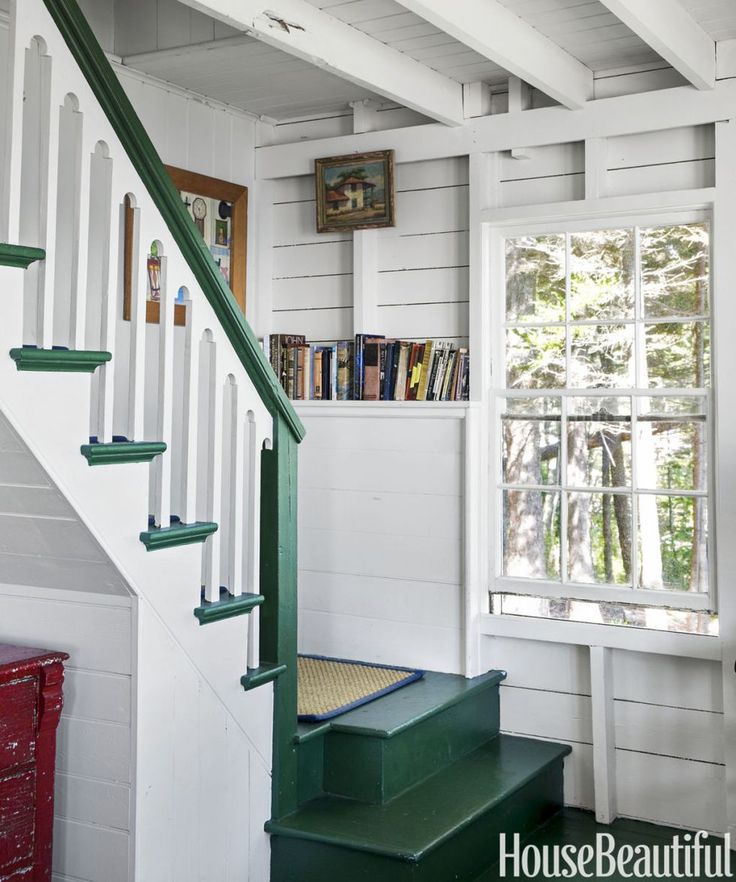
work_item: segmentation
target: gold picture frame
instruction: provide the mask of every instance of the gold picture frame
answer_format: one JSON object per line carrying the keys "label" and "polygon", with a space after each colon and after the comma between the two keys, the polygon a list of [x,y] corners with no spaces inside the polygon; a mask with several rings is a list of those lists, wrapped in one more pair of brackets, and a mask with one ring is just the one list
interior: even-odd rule
{"label": "gold picture frame", "polygon": [[315,159],[315,179],[318,233],[351,231],[395,226],[395,195],[394,150],[386,150],[367,153]]}

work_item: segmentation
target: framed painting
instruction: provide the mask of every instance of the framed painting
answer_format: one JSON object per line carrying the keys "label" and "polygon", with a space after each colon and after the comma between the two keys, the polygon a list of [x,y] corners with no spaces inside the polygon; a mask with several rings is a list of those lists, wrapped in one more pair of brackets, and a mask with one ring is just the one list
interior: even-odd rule
{"label": "framed painting", "polygon": [[[246,282],[248,192],[246,187],[170,166],[166,167],[195,225],[204,239],[230,287],[242,311],[245,312]],[[134,209],[126,196],[124,231],[123,320],[130,320],[133,277]],[[160,319],[160,289],[158,285],[160,274],[160,260],[155,243],[141,245],[145,252],[148,283],[146,306],[146,322],[158,323]],[[175,324],[180,326],[185,323],[185,306],[177,301],[175,308]]]}
{"label": "framed painting", "polygon": [[368,153],[319,159],[315,159],[315,174],[317,217],[317,232],[338,232],[395,226],[394,154],[393,149]]}

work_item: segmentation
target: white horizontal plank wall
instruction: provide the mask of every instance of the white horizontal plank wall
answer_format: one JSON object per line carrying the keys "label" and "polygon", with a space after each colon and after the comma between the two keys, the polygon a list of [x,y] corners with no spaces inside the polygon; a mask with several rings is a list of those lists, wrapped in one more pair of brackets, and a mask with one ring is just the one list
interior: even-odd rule
{"label": "white horizontal plank wall", "polygon": [[82,879],[92,882],[127,882],[132,876],[132,715],[134,632],[130,592],[109,559],[0,412],[0,641],[66,651],[70,654],[64,691],[65,703],[58,738],[54,866],[55,880]]}
{"label": "white horizontal plank wall", "polygon": [[319,407],[300,409],[308,432],[300,447],[299,488],[299,650],[304,652],[453,672],[461,671],[461,548],[463,419],[426,416],[361,415],[361,403],[354,404],[350,416],[319,414]]}
{"label": "white horizontal plank wall", "polygon": [[[721,666],[718,662],[615,650],[613,660],[617,803],[619,816],[688,828],[724,832],[726,823]],[[509,670],[501,694],[501,727],[504,732],[569,743],[573,750],[565,765],[565,804],[594,809],[590,666],[586,647],[497,637],[483,641],[485,666]]]}
{"label": "white horizontal plank wall", "polygon": [[133,713],[134,623],[131,597],[18,585],[0,584],[0,641],[66,651],[70,656],[66,669],[63,712],[58,733],[53,869],[54,882],[82,879],[92,882],[128,882],[132,879],[133,767]]}

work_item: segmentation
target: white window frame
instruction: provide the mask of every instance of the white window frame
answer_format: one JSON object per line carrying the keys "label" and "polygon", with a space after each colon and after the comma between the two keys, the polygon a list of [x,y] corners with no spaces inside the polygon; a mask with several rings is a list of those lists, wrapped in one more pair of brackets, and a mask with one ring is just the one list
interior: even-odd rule
{"label": "white window frame", "polygon": [[[488,297],[484,298],[490,307],[492,381],[490,389],[488,516],[491,540],[487,586],[489,594],[509,594],[600,602],[622,602],[644,607],[667,607],[679,610],[712,611],[717,613],[716,554],[715,544],[716,526],[715,476],[717,459],[715,421],[716,357],[711,357],[711,383],[704,396],[691,390],[665,389],[652,390],[652,397],[703,396],[706,400],[707,421],[708,479],[705,495],[707,501],[709,590],[707,594],[636,588],[634,579],[631,586],[585,585],[562,581],[549,581],[502,576],[503,556],[501,424],[501,402],[510,395],[505,383],[505,327],[506,275],[505,242],[508,238],[549,233],[571,233],[597,230],[656,226],[692,222],[707,222],[710,230],[709,302],[712,354],[714,344],[713,326],[717,308],[713,266],[714,236],[713,205],[708,203],[684,207],[674,206],[643,207],[640,198],[634,198],[631,210],[590,211],[590,206],[581,201],[579,211],[554,217],[505,218],[484,223],[483,238],[490,269],[487,279]],[[563,398],[589,396],[588,390],[540,390],[540,393]],[[608,397],[642,394],[642,390],[612,388],[600,391]],[[625,200],[604,200],[600,203],[612,202],[618,209]],[[563,546],[567,539],[562,529],[560,540]],[[562,492],[558,487],[550,486],[550,490]],[[610,628],[610,625],[599,625],[594,628]],[[496,210],[499,215],[508,214],[503,210]]]}

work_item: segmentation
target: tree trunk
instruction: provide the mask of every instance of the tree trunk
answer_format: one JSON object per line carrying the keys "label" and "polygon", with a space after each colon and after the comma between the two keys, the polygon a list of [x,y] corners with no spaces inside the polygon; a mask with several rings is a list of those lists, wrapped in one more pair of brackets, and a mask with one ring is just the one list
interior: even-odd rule
{"label": "tree trunk", "polygon": [[[575,493],[568,496],[568,567],[570,580],[576,582],[590,583],[595,581],[593,562],[591,536],[591,495],[586,493]],[[568,450],[567,481],[569,486],[584,486],[588,483],[587,474],[588,445],[585,424],[571,422],[568,426]]]}
{"label": "tree trunk", "polygon": [[[611,494],[604,494],[602,498],[602,521],[603,529],[605,581],[611,585],[614,579],[613,568],[612,525],[612,499]],[[602,456],[602,483],[604,487],[611,486],[611,461],[610,452],[615,442],[614,436],[601,430],[600,437]]]}
{"label": "tree trunk", "polygon": [[[690,581],[689,590],[693,592],[706,593],[708,589],[707,556],[707,540],[705,515],[706,505],[693,501],[693,526],[691,552]],[[697,423],[693,452],[693,487],[699,489],[706,488],[706,460],[704,446],[704,432]],[[702,389],[705,385],[705,367],[704,363],[705,349],[704,330],[702,325],[696,324],[694,336],[694,350],[696,370],[696,386]],[[697,285],[699,314],[704,314],[706,309],[706,286],[704,281],[706,274],[705,258],[699,261],[699,271]]]}
{"label": "tree trunk", "polygon": [[[614,494],[613,503],[625,575],[627,580],[631,580],[632,543],[632,531],[630,498],[623,494]],[[612,442],[612,456],[611,477],[613,486],[626,486],[627,480],[623,447],[621,436],[617,434]]]}
{"label": "tree trunk", "polygon": [[[506,502],[504,512],[504,573],[509,576],[533,578],[543,578],[547,576],[543,511],[543,499],[541,491],[526,491],[508,490],[506,494]],[[510,420],[504,428],[506,455],[506,480],[510,483],[541,483],[540,434],[538,422]]]}

